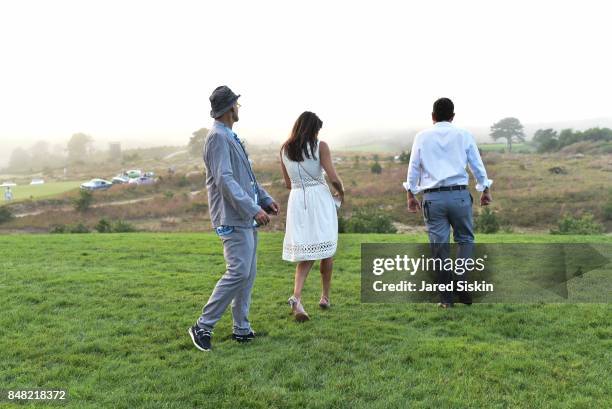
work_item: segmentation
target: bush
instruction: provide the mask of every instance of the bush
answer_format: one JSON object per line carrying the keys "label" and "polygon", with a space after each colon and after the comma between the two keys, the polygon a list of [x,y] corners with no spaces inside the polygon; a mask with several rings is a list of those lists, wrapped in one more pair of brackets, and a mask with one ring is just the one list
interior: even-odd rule
{"label": "bush", "polygon": [[609,201],[604,207],[603,212],[603,216],[605,220],[612,220],[612,201]]}
{"label": "bush", "polygon": [[197,202],[193,202],[191,206],[191,207],[190,211],[194,213],[202,213],[207,211],[208,210],[208,206],[207,203]]}
{"label": "bush", "polygon": [[382,172],[382,168],[378,161],[376,161],[371,167],[371,172],[375,174],[381,174]]}
{"label": "bush", "polygon": [[59,224],[61,225],[52,225],[49,232],[52,234],[63,234],[67,232],[67,229],[65,225]]}
{"label": "bush", "polygon": [[79,197],[73,201],[75,210],[81,212],[85,212],[90,208],[93,201],[93,195],[90,191],[84,190],[79,191]]}
{"label": "bush", "polygon": [[179,179],[177,183],[177,186],[180,187],[185,187],[189,185],[190,183],[188,179],[185,175],[182,175]]}
{"label": "bush", "polygon": [[475,231],[481,233],[490,234],[495,233],[499,231],[500,226],[499,222],[495,213],[491,211],[489,207],[485,207],[483,211],[477,216],[475,223]]}
{"label": "bush", "polygon": [[109,223],[106,219],[102,219],[95,225],[95,230],[100,233],[111,233],[112,231],[112,227],[110,221]]}
{"label": "bush", "polygon": [[112,226],[112,232],[117,233],[136,232],[137,230],[133,225],[127,222],[121,220],[115,221]]}
{"label": "bush", "polygon": [[339,231],[341,226],[345,233],[396,233],[397,229],[393,226],[391,218],[385,214],[377,212],[373,212],[357,211],[350,219],[339,222]]}
{"label": "bush", "polygon": [[73,234],[81,234],[90,233],[90,231],[88,227],[82,223],[77,223],[79,224],[74,225],[69,228],[69,232]]}
{"label": "bush", "polygon": [[567,215],[565,216],[559,221],[557,229],[551,230],[551,234],[576,234],[580,235],[599,234],[603,232],[603,226],[595,221],[592,214],[585,213],[581,218],[577,218]]}
{"label": "bush", "polygon": [[1,207],[0,208],[0,224],[5,223],[13,219],[13,215],[9,208],[5,206]]}
{"label": "bush", "polygon": [[347,231],[347,219],[339,215],[338,218],[338,233],[346,233]]}

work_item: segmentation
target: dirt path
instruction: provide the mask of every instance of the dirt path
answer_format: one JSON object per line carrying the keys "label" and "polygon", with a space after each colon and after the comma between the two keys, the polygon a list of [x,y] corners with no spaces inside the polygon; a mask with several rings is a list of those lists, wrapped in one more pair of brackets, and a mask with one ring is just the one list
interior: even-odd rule
{"label": "dirt path", "polygon": [[[93,204],[91,207],[93,208],[97,208],[109,206],[113,206],[131,204],[147,201],[154,199],[154,195],[150,197],[147,197],[135,199],[127,200],[123,200]],[[53,208],[49,209],[49,208],[28,212],[13,215],[14,217],[19,218],[30,216],[35,216],[44,213],[49,210],[58,211],[70,211],[75,209],[71,206],[65,206],[61,207]]]}

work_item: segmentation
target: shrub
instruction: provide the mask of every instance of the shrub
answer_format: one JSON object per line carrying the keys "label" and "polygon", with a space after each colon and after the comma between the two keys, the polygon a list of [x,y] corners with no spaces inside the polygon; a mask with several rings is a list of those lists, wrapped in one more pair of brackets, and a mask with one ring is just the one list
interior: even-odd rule
{"label": "shrub", "polygon": [[495,213],[491,211],[489,207],[485,207],[483,211],[477,216],[475,223],[475,231],[481,233],[489,234],[498,232],[500,227],[499,222]]}
{"label": "shrub", "polygon": [[382,172],[382,168],[378,161],[376,161],[371,167],[371,172],[375,174],[381,174]]}
{"label": "shrub", "polygon": [[338,218],[338,233],[346,233],[347,225],[347,219],[339,215]]}
{"label": "shrub", "polygon": [[81,234],[90,233],[90,231],[88,227],[82,223],[77,223],[79,224],[74,225],[69,228],[69,232],[75,234]]}
{"label": "shrub", "polygon": [[67,232],[67,229],[65,225],[60,224],[58,225],[52,225],[49,232],[52,234],[63,234]]}
{"label": "shrub", "polygon": [[9,208],[5,206],[1,206],[3,207],[0,207],[0,224],[7,222],[13,219],[14,216]]}
{"label": "shrub", "polygon": [[167,199],[172,199],[174,196],[174,192],[170,191],[166,191],[164,194],[164,197]]}
{"label": "shrub", "polygon": [[392,220],[388,215],[378,212],[373,212],[357,211],[351,218],[342,222],[342,228],[348,233],[396,233],[397,229],[392,225]]}
{"label": "shrub", "polygon": [[564,216],[558,223],[558,228],[551,230],[551,234],[577,234],[581,235],[598,234],[603,233],[603,226],[595,221],[592,214],[585,213],[581,218],[575,218],[569,215]]}
{"label": "shrub", "polygon": [[188,179],[185,175],[182,175],[179,179],[177,183],[177,186],[180,187],[185,187],[189,185],[190,183]]}
{"label": "shrub", "polygon": [[112,232],[112,226],[110,222],[105,219],[100,219],[98,223],[96,224],[95,229],[97,232],[102,233],[108,233]]}
{"label": "shrub", "polygon": [[81,212],[85,212],[90,208],[93,201],[93,195],[90,191],[84,190],[79,191],[79,197],[73,201],[75,210]]}
{"label": "shrub", "polygon": [[133,225],[127,222],[120,220],[113,222],[112,229],[112,231],[116,233],[136,232],[137,230]]}
{"label": "shrub", "polygon": [[603,211],[603,215],[605,220],[612,220],[612,201],[609,201],[604,207]]}
{"label": "shrub", "polygon": [[191,206],[191,207],[190,211],[194,213],[202,213],[207,211],[208,210],[208,206],[207,203],[197,202],[193,202]]}

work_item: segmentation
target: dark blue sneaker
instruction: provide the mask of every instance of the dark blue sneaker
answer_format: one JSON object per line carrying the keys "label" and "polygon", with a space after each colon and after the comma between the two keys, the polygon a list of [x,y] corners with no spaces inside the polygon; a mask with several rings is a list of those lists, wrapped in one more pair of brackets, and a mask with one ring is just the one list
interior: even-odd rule
{"label": "dark blue sneaker", "polygon": [[194,325],[187,330],[194,344],[199,350],[204,351],[211,351],[211,341],[212,331],[206,330],[201,328],[196,325]]}
{"label": "dark blue sneaker", "polygon": [[255,337],[255,333],[252,331],[245,335],[232,334],[232,339],[238,342],[248,342],[252,341]]}

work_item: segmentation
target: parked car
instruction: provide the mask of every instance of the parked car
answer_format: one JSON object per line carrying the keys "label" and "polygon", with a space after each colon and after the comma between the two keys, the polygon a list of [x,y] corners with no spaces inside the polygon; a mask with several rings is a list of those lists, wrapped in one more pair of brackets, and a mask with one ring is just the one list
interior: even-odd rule
{"label": "parked car", "polygon": [[155,183],[155,178],[143,176],[137,179],[136,180],[138,185],[151,185]]}
{"label": "parked car", "polygon": [[142,176],[142,171],[140,170],[130,170],[126,172],[126,175],[131,179],[138,178]]}
{"label": "parked car", "polygon": [[91,181],[84,183],[80,185],[80,188],[84,190],[88,190],[92,191],[97,190],[105,190],[111,187],[112,186],[112,182],[106,180],[100,179],[92,179]]}
{"label": "parked car", "polygon": [[114,184],[124,184],[129,183],[129,180],[131,180],[127,177],[122,175],[118,175],[118,176],[113,177],[111,181],[113,185]]}
{"label": "parked car", "polygon": [[41,185],[45,183],[44,179],[39,178],[35,178],[34,180],[33,178],[30,184],[31,185]]}

